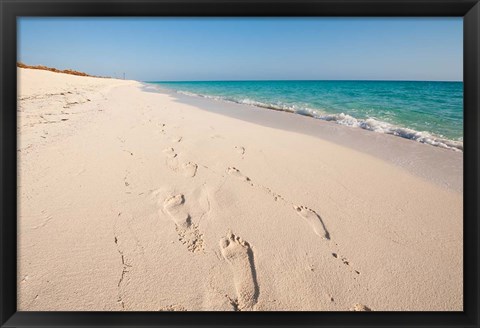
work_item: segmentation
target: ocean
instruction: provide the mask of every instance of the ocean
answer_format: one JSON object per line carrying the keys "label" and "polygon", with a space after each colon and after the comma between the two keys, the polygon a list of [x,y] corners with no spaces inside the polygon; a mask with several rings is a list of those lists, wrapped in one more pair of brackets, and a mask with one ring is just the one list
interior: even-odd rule
{"label": "ocean", "polygon": [[227,101],[252,105],[269,109],[287,111],[340,124],[393,135],[432,145],[463,152],[463,82],[386,81],[309,81],[206,81],[184,82],[147,82],[163,88],[189,95],[211,98],[220,101]]}

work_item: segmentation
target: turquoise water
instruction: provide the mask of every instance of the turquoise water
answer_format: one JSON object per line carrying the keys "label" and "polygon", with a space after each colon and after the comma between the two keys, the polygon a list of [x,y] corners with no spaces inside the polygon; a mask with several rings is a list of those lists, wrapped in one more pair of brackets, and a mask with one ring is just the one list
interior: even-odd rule
{"label": "turquoise water", "polygon": [[391,134],[421,142],[456,150],[463,150],[463,82],[380,81],[209,81],[207,82],[150,82],[156,85],[182,93],[222,100],[293,112],[350,126],[357,127],[377,132]]}

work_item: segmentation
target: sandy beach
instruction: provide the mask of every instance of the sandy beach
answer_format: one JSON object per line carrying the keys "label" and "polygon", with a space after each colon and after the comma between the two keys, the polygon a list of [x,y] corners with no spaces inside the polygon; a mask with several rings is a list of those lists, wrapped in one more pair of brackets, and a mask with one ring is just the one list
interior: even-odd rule
{"label": "sandy beach", "polygon": [[346,311],[355,310],[392,311],[463,311],[463,153],[294,114],[159,91],[136,81],[76,76],[46,71],[18,68],[18,311]]}

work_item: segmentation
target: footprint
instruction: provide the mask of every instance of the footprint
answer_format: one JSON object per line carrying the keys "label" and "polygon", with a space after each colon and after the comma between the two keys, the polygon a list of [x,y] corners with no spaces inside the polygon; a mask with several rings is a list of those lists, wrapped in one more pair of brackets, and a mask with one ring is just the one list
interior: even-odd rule
{"label": "footprint", "polygon": [[193,177],[196,175],[197,169],[198,168],[197,164],[190,162],[183,164],[184,174],[185,176],[189,177]]}
{"label": "footprint", "polygon": [[177,142],[177,143],[182,141],[183,137],[179,136],[180,137],[174,137],[170,140],[173,142]]}
{"label": "footprint", "polygon": [[177,304],[175,304],[171,305],[165,306],[159,309],[158,311],[162,312],[165,311],[171,312],[174,311],[187,311],[187,309],[186,308],[182,306]]}
{"label": "footprint", "polygon": [[227,172],[228,174],[237,178],[243,181],[250,181],[250,178],[247,177],[242,174],[237,168],[233,167],[229,167],[227,170]]}
{"label": "footprint", "polygon": [[179,237],[179,241],[186,246],[189,251],[193,252],[202,251],[204,248],[203,235],[199,231],[197,226],[191,222],[191,216],[185,209],[184,205],[185,201],[183,194],[179,194],[167,198],[164,202],[164,209],[176,225],[176,230]]}
{"label": "footprint", "polygon": [[167,198],[164,203],[164,208],[176,225],[185,228],[189,228],[191,224],[191,220],[190,215],[183,210],[183,205],[185,202],[184,196],[181,194],[179,194],[174,196]]}
{"label": "footprint", "polygon": [[241,155],[244,155],[245,153],[245,148],[241,146],[235,146],[236,151]]}
{"label": "footprint", "polygon": [[174,150],[173,148],[167,148],[163,150],[163,151],[168,157],[173,158],[177,157],[177,155]]}
{"label": "footprint", "polygon": [[166,164],[172,171],[176,172],[178,169],[179,164],[178,162],[177,155],[174,150],[173,148],[166,148],[163,152],[167,155]]}
{"label": "footprint", "polygon": [[330,236],[322,220],[318,214],[314,211],[303,206],[294,206],[294,208],[297,212],[297,214],[301,216],[303,218],[310,224],[314,231],[317,235],[328,240],[330,239]]}
{"label": "footprint", "polygon": [[223,256],[230,265],[234,276],[234,283],[237,294],[237,299],[233,301],[239,310],[252,310],[257,301],[259,291],[253,261],[253,253],[248,243],[244,241],[230,232],[220,240],[220,248]]}
{"label": "footprint", "polygon": [[364,305],[357,303],[357,305],[356,303],[352,309],[349,310],[354,311],[373,311],[370,308]]}

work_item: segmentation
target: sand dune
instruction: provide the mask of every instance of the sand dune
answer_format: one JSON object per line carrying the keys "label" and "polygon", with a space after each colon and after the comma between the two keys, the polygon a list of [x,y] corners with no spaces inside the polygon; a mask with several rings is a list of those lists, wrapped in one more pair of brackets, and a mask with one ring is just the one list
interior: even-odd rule
{"label": "sand dune", "polygon": [[[424,177],[413,170],[362,150],[358,145],[367,133],[336,125],[331,131],[341,129],[343,138],[339,143],[302,132],[305,120],[325,130],[334,124],[285,113],[257,109],[272,122],[288,114],[294,128],[280,129],[230,115],[228,107],[223,114],[209,110],[208,102],[185,102],[171,94],[147,92],[140,82],[76,76],[38,70],[19,69],[18,134],[18,200],[18,309],[22,311],[55,310],[80,311],[196,311],[203,310],[236,311],[302,310],[306,311],[463,310],[463,193],[456,188],[440,183],[442,173],[453,181],[461,181],[461,160],[451,160],[457,153],[423,144],[414,145],[419,153],[432,153],[430,165],[437,168]],[[376,134],[376,141],[409,149],[408,140],[392,141],[391,137]],[[348,140],[356,135],[355,143],[350,146]],[[443,168],[435,167],[443,157]]]}

